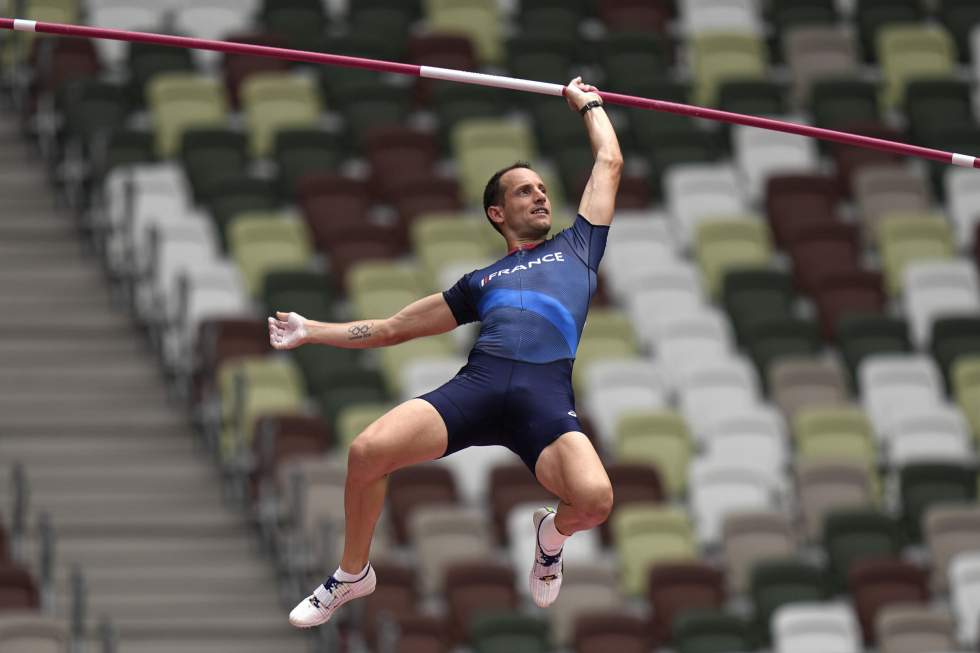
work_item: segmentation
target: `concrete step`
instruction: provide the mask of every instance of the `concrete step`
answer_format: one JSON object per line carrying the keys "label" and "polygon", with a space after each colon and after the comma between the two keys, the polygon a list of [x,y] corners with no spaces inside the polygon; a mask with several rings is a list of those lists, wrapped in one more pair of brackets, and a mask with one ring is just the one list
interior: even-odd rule
{"label": "concrete step", "polygon": [[[73,464],[71,460],[64,460],[59,463],[26,469],[26,476],[32,488],[32,495],[38,496],[44,491],[72,492],[76,493],[117,491],[121,488],[152,488],[154,492],[166,492],[172,488],[213,488],[216,478],[212,467],[202,459],[192,458],[177,464],[162,465],[151,460],[120,467],[108,465],[96,470],[80,468]],[[9,487],[9,468],[4,466],[0,468],[0,490]]]}
{"label": "concrete step", "polygon": [[0,457],[7,460],[20,459],[30,470],[46,464],[63,464],[66,447],[71,447],[73,461],[81,466],[114,459],[166,459],[178,457],[195,459],[200,455],[200,451],[190,435],[167,438],[139,436],[135,433],[133,438],[122,440],[111,437],[91,437],[79,438],[68,435],[53,435],[49,437],[5,435],[0,441]]}
{"label": "concrete step", "polygon": [[[220,640],[188,638],[178,639],[166,636],[156,639],[136,638],[131,634],[119,642],[119,652],[124,653],[176,653],[180,652],[211,653],[310,653],[315,633],[299,631],[294,635],[285,635],[274,638],[263,638],[252,636],[248,638],[235,639],[234,634],[230,633]],[[101,650],[99,640],[90,638],[85,650],[91,653],[95,653]],[[98,627],[96,622],[93,627]]]}
{"label": "concrete step", "polygon": [[[256,540],[251,537],[181,537],[166,534],[155,537],[142,536],[138,534],[124,537],[106,538],[97,536],[85,537],[60,538],[57,543],[57,554],[60,560],[77,562],[83,569],[154,568],[178,559],[181,563],[173,572],[177,575],[183,575],[181,571],[196,567],[219,568],[224,560],[234,563],[259,560]],[[37,559],[39,540],[32,536],[24,545],[30,560]],[[59,572],[61,577],[67,576],[67,566]],[[104,574],[100,577],[104,583],[110,580]]]}
{"label": "concrete step", "polygon": [[144,365],[119,366],[92,371],[85,368],[67,368],[63,369],[41,368],[19,370],[16,375],[0,376],[0,393],[42,393],[53,396],[66,396],[87,397],[131,393],[138,396],[154,396],[163,400],[167,395],[167,390],[163,381],[155,372],[147,370]]}

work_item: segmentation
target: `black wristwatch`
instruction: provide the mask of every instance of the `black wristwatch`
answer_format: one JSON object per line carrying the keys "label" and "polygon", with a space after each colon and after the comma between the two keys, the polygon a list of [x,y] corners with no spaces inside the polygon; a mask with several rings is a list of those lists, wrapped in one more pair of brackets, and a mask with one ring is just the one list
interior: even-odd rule
{"label": "black wristwatch", "polygon": [[587,112],[594,108],[603,106],[603,102],[598,100],[594,100],[587,103],[579,109],[580,114],[584,116]]}

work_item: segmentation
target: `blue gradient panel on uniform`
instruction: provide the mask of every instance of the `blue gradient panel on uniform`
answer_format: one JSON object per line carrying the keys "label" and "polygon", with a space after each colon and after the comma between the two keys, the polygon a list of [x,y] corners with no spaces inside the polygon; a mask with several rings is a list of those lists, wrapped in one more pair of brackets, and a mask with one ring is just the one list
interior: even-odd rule
{"label": "blue gradient panel on uniform", "polygon": [[568,347],[569,357],[574,357],[577,348],[578,338],[575,321],[571,314],[557,299],[536,291],[500,289],[487,292],[480,301],[478,308],[480,316],[487,316],[494,310],[500,308],[516,308],[535,312],[545,318],[560,332]]}
{"label": "blue gradient panel on uniform", "polygon": [[605,248],[609,227],[593,225],[579,214],[572,226],[534,247],[513,252],[491,265],[467,274],[443,294],[458,323],[462,324],[479,320],[483,323],[474,350],[501,357],[527,362],[542,363],[574,357],[586,319],[589,303],[597,284],[597,269]]}

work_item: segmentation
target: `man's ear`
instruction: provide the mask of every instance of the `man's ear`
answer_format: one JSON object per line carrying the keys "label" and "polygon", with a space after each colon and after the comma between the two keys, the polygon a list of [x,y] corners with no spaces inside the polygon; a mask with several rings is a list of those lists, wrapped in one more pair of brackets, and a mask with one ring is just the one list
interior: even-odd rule
{"label": "man's ear", "polygon": [[492,205],[487,208],[487,214],[491,221],[499,226],[502,226],[504,222],[504,215],[502,207],[497,205]]}

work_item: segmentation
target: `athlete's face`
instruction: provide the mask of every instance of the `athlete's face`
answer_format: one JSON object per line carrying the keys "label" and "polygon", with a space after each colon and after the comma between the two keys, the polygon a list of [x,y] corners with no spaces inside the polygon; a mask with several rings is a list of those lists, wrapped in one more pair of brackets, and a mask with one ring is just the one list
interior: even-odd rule
{"label": "athlete's face", "polygon": [[501,178],[501,186],[503,190],[503,204],[502,208],[503,222],[516,237],[538,239],[545,238],[551,227],[551,207],[545,184],[535,171],[524,168],[515,168],[505,173]]}

